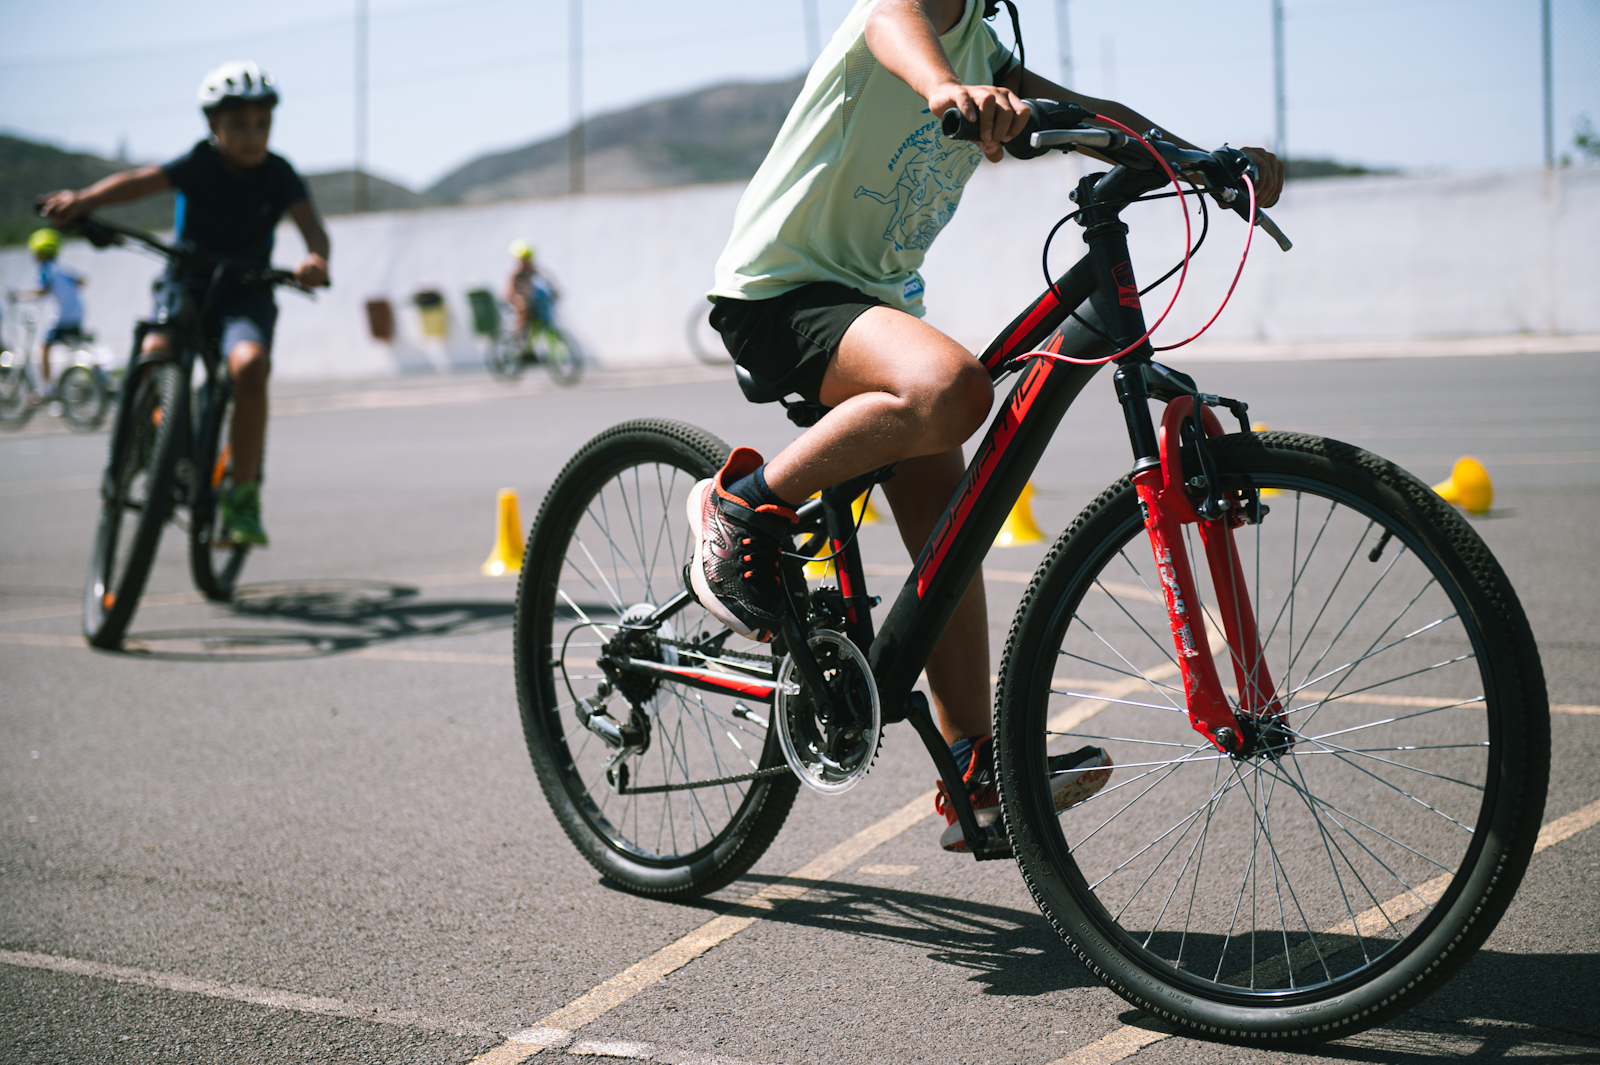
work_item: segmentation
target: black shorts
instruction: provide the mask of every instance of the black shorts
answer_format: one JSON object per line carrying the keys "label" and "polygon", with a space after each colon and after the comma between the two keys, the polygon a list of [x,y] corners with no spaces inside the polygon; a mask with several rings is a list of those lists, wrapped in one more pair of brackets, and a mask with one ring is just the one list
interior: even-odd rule
{"label": "black shorts", "polygon": [[886,302],[835,282],[814,282],[778,296],[762,300],[746,300],[718,297],[709,319],[736,362],[752,376],[763,391],[775,399],[797,393],[808,402],[817,403],[823,376],[847,329],[865,311]]}

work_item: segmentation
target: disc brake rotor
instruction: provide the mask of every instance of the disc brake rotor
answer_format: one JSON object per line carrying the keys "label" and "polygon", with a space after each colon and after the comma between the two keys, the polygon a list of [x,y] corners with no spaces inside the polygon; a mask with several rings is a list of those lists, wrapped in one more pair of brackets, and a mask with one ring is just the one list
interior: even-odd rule
{"label": "disc brake rotor", "polygon": [[846,636],[829,630],[817,630],[807,640],[828,687],[834,706],[832,716],[826,715],[812,696],[800,684],[792,657],[786,657],[780,670],[775,698],[773,727],[777,728],[784,755],[792,771],[811,789],[830,795],[849,790],[866,775],[874,761],[882,731],[879,695],[865,656]]}

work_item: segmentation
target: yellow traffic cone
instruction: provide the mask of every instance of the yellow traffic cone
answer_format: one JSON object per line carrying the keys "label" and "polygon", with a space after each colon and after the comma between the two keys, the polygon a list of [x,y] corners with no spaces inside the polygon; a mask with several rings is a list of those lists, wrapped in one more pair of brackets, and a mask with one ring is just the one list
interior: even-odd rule
{"label": "yellow traffic cone", "polygon": [[481,572],[488,577],[520,573],[524,547],[517,493],[512,489],[506,488],[499,491],[497,499],[497,517],[495,543],[488,558],[481,567]]}
{"label": "yellow traffic cone", "polygon": [[1030,480],[1024,487],[1003,525],[994,542],[994,546],[1011,546],[1020,544],[1040,542],[1046,538],[1033,517],[1031,503],[1035,491]]}
{"label": "yellow traffic cone", "polygon": [[1492,506],[1493,498],[1492,482],[1484,466],[1474,458],[1467,456],[1459,459],[1455,464],[1450,478],[1432,488],[1448,502],[1461,507],[1469,513],[1479,515],[1488,513]]}
{"label": "yellow traffic cone", "polygon": [[[852,502],[852,512],[854,520],[861,526],[877,524],[881,521],[881,517],[871,503],[870,489]],[[835,570],[833,560],[807,562],[805,565],[805,575],[808,580],[821,580],[832,576]],[[825,543],[818,552],[825,555],[833,553],[830,545]],[[821,493],[814,493],[811,498],[817,498]]]}
{"label": "yellow traffic cone", "polygon": [[[1269,430],[1269,425],[1262,421],[1258,421],[1251,424],[1251,431],[1255,433],[1265,432]],[[1259,491],[1260,496],[1264,498],[1281,494],[1282,489],[1268,488],[1264,488]]]}

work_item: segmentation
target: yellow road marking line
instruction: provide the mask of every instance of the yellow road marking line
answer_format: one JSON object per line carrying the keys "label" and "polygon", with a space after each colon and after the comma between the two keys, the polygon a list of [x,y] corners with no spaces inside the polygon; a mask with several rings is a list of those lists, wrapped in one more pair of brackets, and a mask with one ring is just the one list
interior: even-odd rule
{"label": "yellow road marking line", "polygon": [[[29,621],[48,620],[81,616],[83,609],[82,600],[77,600],[70,606],[53,606],[21,609],[0,614],[0,624]],[[160,607],[204,603],[206,598],[195,592],[181,592],[145,596],[141,600],[140,607]]]}
{"label": "yellow road marking line", "polygon": [[489,1034],[486,1029],[470,1023],[429,1018],[417,1012],[351,1003],[332,997],[306,995],[275,989],[197,979],[175,973],[152,971],[37,953],[0,950],[0,964],[100,979],[251,1004],[276,1009],[348,1018],[381,1024],[415,1027],[460,1033]]}
{"label": "yellow road marking line", "polygon": [[548,1048],[563,1045],[573,1032],[662,981],[665,977],[750,926],[786,902],[800,897],[876,849],[928,818],[935,793],[931,790],[776,882],[766,886],[733,908],[605,981],[540,1021],[532,1028],[513,1034],[506,1043],[473,1060],[472,1065],[514,1065]]}
{"label": "yellow road marking line", "polygon": [[514,664],[514,656],[507,654],[498,654],[409,650],[390,647],[369,647],[354,653],[351,658],[403,662],[478,665],[509,667]]}
{"label": "yellow road marking line", "polygon": [[[1443,874],[1356,916],[1354,921],[1346,921],[1326,930],[1323,935],[1368,935],[1419,912],[1438,901],[1450,883],[1451,875]],[[1147,1018],[1117,1030],[1099,1040],[1055,1061],[1050,1065],[1108,1065],[1134,1055],[1146,1046],[1175,1034]],[[1579,809],[1545,824],[1539,833],[1532,853],[1537,854],[1600,823],[1600,799]],[[1310,960],[1311,947],[1306,943],[1294,953],[1306,955],[1288,963],[1296,968]]]}
{"label": "yellow road marking line", "polygon": [[0,483],[0,497],[10,497],[39,494],[48,494],[91,489],[98,486],[101,480],[101,474],[91,474],[75,475],[59,478],[23,480]]}

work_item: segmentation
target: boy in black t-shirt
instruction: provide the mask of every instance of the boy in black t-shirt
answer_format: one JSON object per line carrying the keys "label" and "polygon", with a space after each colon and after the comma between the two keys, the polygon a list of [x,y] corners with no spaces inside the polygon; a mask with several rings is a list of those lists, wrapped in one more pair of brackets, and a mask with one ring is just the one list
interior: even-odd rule
{"label": "boy in black t-shirt", "polygon": [[[176,238],[200,251],[242,259],[265,268],[270,264],[275,228],[286,212],[296,224],[309,252],[295,271],[300,282],[314,287],[328,284],[329,240],[305,186],[289,161],[266,150],[278,95],[275,81],[252,62],[235,60],[212,71],[202,82],[198,97],[212,134],[183,156],[164,165],[140,167],[109,176],[86,189],[53,193],[43,206],[46,217],[62,226],[98,208],[145,198],[169,188],[177,189]],[[222,499],[223,538],[228,542],[266,547],[268,539],[260,519],[259,474],[267,416],[266,385],[277,309],[270,288],[244,286],[224,281],[206,325],[219,333],[236,393],[230,441],[234,486]],[[164,321],[174,312],[183,287],[202,289],[209,282],[210,267],[187,276],[170,271],[158,289],[155,321]],[[147,335],[145,353],[167,351],[171,339],[159,330]]]}

